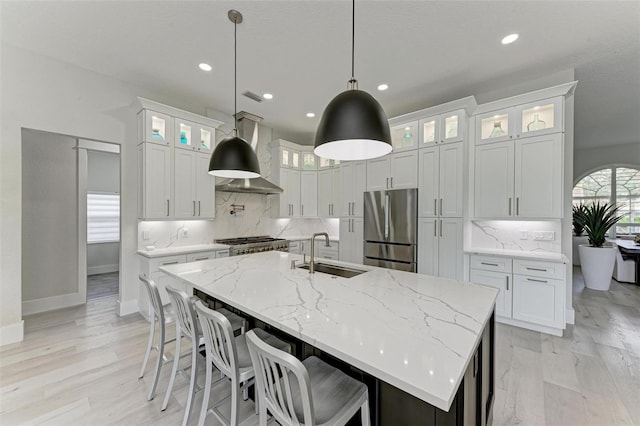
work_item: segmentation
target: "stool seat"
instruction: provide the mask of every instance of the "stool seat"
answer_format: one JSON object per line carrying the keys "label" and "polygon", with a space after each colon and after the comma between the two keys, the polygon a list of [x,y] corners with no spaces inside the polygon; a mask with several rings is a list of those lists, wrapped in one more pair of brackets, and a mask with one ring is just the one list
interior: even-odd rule
{"label": "stool seat", "polygon": [[[249,370],[253,371],[253,367],[246,338],[246,333],[235,337],[235,342],[238,359],[238,365],[241,377],[244,371]],[[259,328],[256,328],[252,331],[266,343],[276,348],[289,353],[291,349],[289,344]]]}
{"label": "stool seat", "polygon": [[[245,323],[245,319],[242,317],[232,312],[225,308],[220,308],[215,310],[222,314],[228,319],[231,324],[232,330],[237,331],[235,330],[240,330],[244,333]],[[193,302],[195,303],[201,299],[199,299]]]}
{"label": "stool seat", "polygon": [[[342,416],[338,413],[346,407],[359,406],[358,402],[362,395],[367,393],[367,386],[354,379],[343,372],[327,364],[314,355],[301,362],[308,371],[312,392],[313,406],[313,416],[318,426],[328,423],[331,419]],[[293,393],[292,397],[295,413],[300,423],[304,423],[304,417],[302,399],[300,393]],[[290,380],[295,380],[293,373],[289,372]]]}

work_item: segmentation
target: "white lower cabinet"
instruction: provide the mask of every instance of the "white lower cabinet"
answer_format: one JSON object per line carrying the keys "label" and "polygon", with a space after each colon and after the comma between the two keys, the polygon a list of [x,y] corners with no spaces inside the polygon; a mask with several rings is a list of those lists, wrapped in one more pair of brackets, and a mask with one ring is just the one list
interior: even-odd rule
{"label": "white lower cabinet", "polygon": [[352,263],[363,264],[364,257],[363,248],[363,242],[364,218],[340,218],[340,241],[339,260]]}
{"label": "white lower cabinet", "polygon": [[525,328],[557,335],[561,335],[565,325],[565,264],[558,262],[554,262],[487,256],[471,255],[471,261],[470,278],[471,282],[498,288],[499,292],[496,303],[496,316],[498,321]]}
{"label": "white lower cabinet", "polygon": [[485,285],[497,288],[499,291],[496,302],[495,313],[498,317],[506,317],[510,318],[512,315],[512,285],[510,282],[512,279],[510,273],[488,271],[472,269],[470,275],[470,281],[477,284]]}
{"label": "white lower cabinet", "polygon": [[463,227],[461,218],[419,218],[418,273],[454,279],[463,280]]}
{"label": "white lower cabinet", "polygon": [[[150,278],[157,284],[163,306],[169,304],[170,300],[165,287],[169,285],[180,290],[187,291],[184,282],[162,272],[159,268],[163,266],[185,263],[218,258],[229,257],[229,249],[227,249],[181,254],[151,258],[139,255],[139,274]],[[139,312],[149,320],[151,313],[151,308],[146,290],[142,286],[140,282],[138,302]]]}
{"label": "white lower cabinet", "polygon": [[552,327],[564,326],[563,322],[564,318],[563,312],[564,310],[564,281],[519,275],[514,275],[513,290],[513,312],[512,317],[515,319]]}

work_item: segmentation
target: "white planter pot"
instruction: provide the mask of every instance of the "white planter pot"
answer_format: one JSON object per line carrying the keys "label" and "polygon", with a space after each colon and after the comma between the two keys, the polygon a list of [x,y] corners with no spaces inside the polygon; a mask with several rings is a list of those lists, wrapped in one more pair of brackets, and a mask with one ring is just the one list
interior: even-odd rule
{"label": "white planter pot", "polygon": [[579,248],[578,250],[579,245],[588,244],[588,237],[584,235],[582,236],[575,236],[575,234],[572,238],[572,262],[574,266],[579,266],[582,264],[580,263]]}
{"label": "white planter pot", "polygon": [[590,289],[605,291],[609,290],[613,272],[617,247],[606,246],[599,248],[586,245],[579,245],[579,254],[581,263],[581,267],[586,287]]}

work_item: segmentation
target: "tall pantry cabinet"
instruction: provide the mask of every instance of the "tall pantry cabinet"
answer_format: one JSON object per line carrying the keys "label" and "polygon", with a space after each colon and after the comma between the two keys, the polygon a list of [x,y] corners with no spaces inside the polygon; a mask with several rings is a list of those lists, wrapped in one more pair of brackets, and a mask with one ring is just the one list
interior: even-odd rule
{"label": "tall pantry cabinet", "polygon": [[209,159],[215,146],[215,129],[223,123],[142,98],[138,98],[138,218],[143,220],[206,219],[213,219],[215,215],[215,178],[208,174]]}

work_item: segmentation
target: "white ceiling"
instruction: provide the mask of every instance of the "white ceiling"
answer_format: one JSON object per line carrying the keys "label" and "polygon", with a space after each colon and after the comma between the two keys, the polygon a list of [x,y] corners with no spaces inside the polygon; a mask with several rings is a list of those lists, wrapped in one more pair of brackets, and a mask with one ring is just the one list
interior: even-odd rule
{"label": "white ceiling", "polygon": [[[350,74],[351,1],[331,1],[85,1],[1,2],[3,42],[126,81],[197,106],[233,113],[233,27],[226,15],[231,7],[242,11],[245,21],[238,26],[238,91],[271,92],[276,98],[259,104],[240,96],[238,108],[265,117],[264,123],[302,143],[311,143],[321,112],[332,97],[344,89]],[[487,92],[575,67],[579,83],[576,93],[576,147],[638,142],[640,135],[640,1],[360,1],[356,2],[356,73],[361,89],[369,91],[379,100],[390,117],[462,97]],[[520,33],[520,39],[510,46],[500,45],[500,38],[512,32]],[[196,65],[204,60],[216,67],[212,73],[201,72]],[[379,93],[375,86],[386,81],[391,89]],[[312,120],[304,116],[310,110],[317,114]]]}

